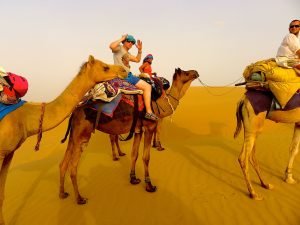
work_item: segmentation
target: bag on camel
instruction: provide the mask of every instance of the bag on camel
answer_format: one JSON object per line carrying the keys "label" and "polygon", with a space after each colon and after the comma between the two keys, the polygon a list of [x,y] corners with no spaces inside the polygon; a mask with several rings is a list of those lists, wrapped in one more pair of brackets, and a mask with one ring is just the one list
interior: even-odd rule
{"label": "bag on camel", "polygon": [[8,72],[2,77],[2,81],[0,85],[2,86],[2,89],[0,95],[0,102],[6,104],[14,104],[18,103],[20,98],[24,96],[25,96],[28,90],[28,83],[27,79],[19,75],[17,75],[13,73]]}

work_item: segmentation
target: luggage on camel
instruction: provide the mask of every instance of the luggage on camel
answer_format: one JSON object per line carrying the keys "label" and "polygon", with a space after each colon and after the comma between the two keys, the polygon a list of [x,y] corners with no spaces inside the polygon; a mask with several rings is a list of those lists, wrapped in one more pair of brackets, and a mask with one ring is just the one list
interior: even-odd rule
{"label": "luggage on camel", "polygon": [[282,108],[284,109],[286,105],[293,96],[300,88],[300,74],[297,73],[297,70],[293,69],[284,68],[277,65],[276,60],[272,58],[265,60],[260,61],[251,64],[246,67],[243,73],[245,80],[244,84],[246,84],[246,89],[252,89],[264,91],[270,91],[274,96],[277,100]]}

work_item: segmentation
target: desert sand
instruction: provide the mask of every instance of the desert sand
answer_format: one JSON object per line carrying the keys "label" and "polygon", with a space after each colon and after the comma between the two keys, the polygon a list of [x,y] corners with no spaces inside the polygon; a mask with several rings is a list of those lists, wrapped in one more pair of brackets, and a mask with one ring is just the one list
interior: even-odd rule
{"label": "desert sand", "polygon": [[[237,160],[243,143],[243,131],[236,140],[232,138],[236,123],[235,118],[236,104],[243,94],[245,89],[235,87],[219,88],[191,87],[187,92],[174,115],[164,120],[161,140],[166,150],[159,152],[153,148],[151,152],[150,171],[153,184],[159,188],[156,193],[147,193],[144,188],[144,183],[134,186],[129,183],[130,152],[132,140],[121,144],[122,150],[128,154],[117,161],[112,161],[109,138],[106,134],[97,132],[93,135],[89,144],[83,153],[78,171],[79,187],[83,195],[89,199],[86,205],[76,205],[70,178],[66,178],[66,189],[70,194],[69,198],[62,200],[58,198],[59,176],[59,165],[67,145],[59,143],[66,131],[67,121],[51,131],[44,133],[39,152],[34,152],[37,136],[31,137],[17,150],[8,174],[4,205],[4,217],[7,225],[150,225],[300,225],[300,184],[288,185],[282,180],[288,157],[288,151],[293,132],[293,124],[278,124],[266,120],[263,132],[259,137],[257,144],[257,157],[266,180],[276,186],[272,191],[261,188],[256,174],[251,169],[251,179],[257,192],[264,196],[264,201],[254,201],[249,198],[244,179]],[[137,176],[143,179],[142,148],[137,165]],[[300,180],[300,164],[299,157],[295,159],[294,176]]]}

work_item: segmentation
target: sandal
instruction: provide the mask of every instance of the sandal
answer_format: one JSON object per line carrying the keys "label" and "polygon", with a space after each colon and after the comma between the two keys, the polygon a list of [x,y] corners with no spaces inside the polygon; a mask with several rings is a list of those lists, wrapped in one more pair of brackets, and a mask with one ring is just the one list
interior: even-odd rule
{"label": "sandal", "polygon": [[148,113],[146,112],[144,117],[147,119],[155,121],[159,120],[158,119],[158,117],[153,113]]}

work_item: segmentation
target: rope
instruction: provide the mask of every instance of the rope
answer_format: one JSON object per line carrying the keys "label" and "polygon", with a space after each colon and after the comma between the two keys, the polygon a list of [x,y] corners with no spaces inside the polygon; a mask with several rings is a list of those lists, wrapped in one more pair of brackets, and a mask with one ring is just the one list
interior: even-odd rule
{"label": "rope", "polygon": [[45,107],[46,103],[43,102],[41,105],[41,114],[39,122],[38,134],[37,139],[37,143],[35,147],[36,152],[38,149],[39,151],[39,147],[42,136],[42,126],[44,117]]}
{"label": "rope", "polygon": [[[198,81],[205,87],[207,92],[212,95],[215,96],[222,96],[228,94],[234,90],[236,90],[236,88],[231,86],[232,85],[242,81],[245,78],[241,77],[234,81],[226,85],[222,86],[214,87],[216,86],[210,86],[205,83],[198,77]],[[216,88],[229,87],[230,85],[231,87],[230,89],[222,93],[218,94],[214,93],[209,90],[209,88]]]}
{"label": "rope", "polygon": [[[170,106],[172,110],[172,113],[170,117],[171,121],[172,124],[173,121],[173,117],[172,117],[174,113],[174,111],[175,111],[173,106],[170,102],[170,100],[166,94],[165,98],[166,98],[168,103]],[[171,95],[170,94],[170,96],[171,96]]]}

